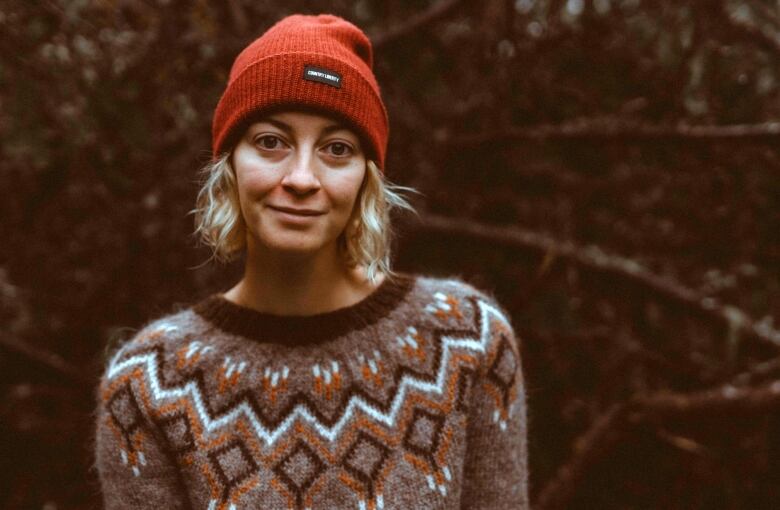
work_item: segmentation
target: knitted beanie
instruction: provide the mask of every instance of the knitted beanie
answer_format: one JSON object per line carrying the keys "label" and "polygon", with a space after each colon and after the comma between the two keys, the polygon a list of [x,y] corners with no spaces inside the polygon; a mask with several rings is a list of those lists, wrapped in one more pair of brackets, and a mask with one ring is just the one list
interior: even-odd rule
{"label": "knitted beanie", "polygon": [[235,60],[231,69],[227,86],[216,108],[212,128],[212,145],[214,157],[230,150],[252,120],[263,114],[288,108],[307,110],[335,117],[359,135],[368,159],[373,159],[383,171],[389,127],[387,112],[381,98],[379,86],[372,71],[373,52],[370,40],[359,28],[338,16],[322,14],[317,16],[305,15],[291,15],[278,22],[241,52]]}

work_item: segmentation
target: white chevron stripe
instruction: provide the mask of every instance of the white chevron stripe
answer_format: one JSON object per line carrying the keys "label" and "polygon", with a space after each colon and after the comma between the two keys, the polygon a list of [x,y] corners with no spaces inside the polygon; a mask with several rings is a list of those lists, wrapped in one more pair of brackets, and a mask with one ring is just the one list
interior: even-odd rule
{"label": "white chevron stripe", "polygon": [[242,414],[249,420],[257,435],[268,446],[272,446],[290,427],[299,418],[309,423],[323,438],[333,441],[339,436],[344,426],[359,409],[376,421],[388,426],[393,426],[406,398],[407,393],[412,390],[433,394],[442,394],[445,388],[448,363],[453,349],[464,349],[479,352],[485,352],[490,341],[490,317],[495,318],[509,327],[511,325],[498,309],[488,303],[478,300],[477,302],[483,316],[480,338],[458,338],[442,337],[442,358],[436,379],[433,383],[420,380],[405,374],[399,383],[396,394],[388,412],[384,413],[359,397],[351,397],[340,419],[330,428],[322,424],[303,406],[296,406],[283,422],[274,430],[269,430],[264,427],[249,405],[243,403],[218,419],[211,418],[206,410],[203,397],[193,381],[181,386],[167,389],[162,388],[154,354],[146,354],[133,356],[119,363],[117,355],[111,363],[107,372],[108,380],[113,379],[123,372],[137,365],[145,366],[150,388],[155,401],[180,398],[189,395],[206,430],[212,432],[228,425]]}

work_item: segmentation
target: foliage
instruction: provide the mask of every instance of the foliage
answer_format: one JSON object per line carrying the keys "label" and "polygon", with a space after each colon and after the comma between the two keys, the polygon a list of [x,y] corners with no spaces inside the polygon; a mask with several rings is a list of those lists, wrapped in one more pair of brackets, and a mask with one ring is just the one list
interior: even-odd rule
{"label": "foliage", "polygon": [[[469,241],[440,228],[437,235],[418,235],[413,219],[404,218],[397,263],[402,270],[462,275],[495,292],[512,313],[524,342],[531,420],[532,486],[537,499],[558,482],[567,484],[568,508],[757,508],[780,499],[770,474],[778,471],[778,402],[747,415],[700,410],[658,422],[647,417],[577,479],[561,478],[560,467],[577,454],[576,441],[614,405],[642,393],[696,391],[723,384],[777,357],[777,346],[740,332],[748,319],[771,338],[780,308],[780,159],[778,155],[780,20],[773,0],[486,0],[482,2],[415,0],[302,1],[194,0],[4,0],[0,5],[0,253],[0,314],[4,326],[0,365],[0,434],[19,439],[0,450],[0,504],[6,508],[97,508],[98,492],[91,469],[92,385],[110,347],[153,316],[226,287],[239,275],[240,266],[214,267],[190,233],[198,170],[210,157],[210,120],[234,55],[247,43],[285,14],[334,12],[364,27],[377,43],[375,68],[392,121],[388,166],[391,180],[420,189],[419,209],[425,214],[521,229],[581,248],[590,245],[630,261],[746,320],[724,322],[618,270],[598,270],[554,251]],[[678,127],[718,127],[701,136]],[[761,381],[779,377],[776,367],[761,374]]]}

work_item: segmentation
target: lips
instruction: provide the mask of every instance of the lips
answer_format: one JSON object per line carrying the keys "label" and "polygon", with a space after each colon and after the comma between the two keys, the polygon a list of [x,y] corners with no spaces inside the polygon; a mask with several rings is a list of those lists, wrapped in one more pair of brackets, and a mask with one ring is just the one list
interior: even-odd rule
{"label": "lips", "polygon": [[316,216],[324,214],[324,212],[312,209],[294,208],[274,206],[268,206],[268,207],[275,210],[290,214],[301,216]]}

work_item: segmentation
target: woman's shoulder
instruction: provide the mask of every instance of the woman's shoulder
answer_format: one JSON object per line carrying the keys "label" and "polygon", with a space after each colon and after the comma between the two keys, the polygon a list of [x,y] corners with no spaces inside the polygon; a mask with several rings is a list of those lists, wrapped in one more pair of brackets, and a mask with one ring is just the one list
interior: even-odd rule
{"label": "woman's shoulder", "polygon": [[440,297],[447,296],[459,299],[476,300],[494,306],[499,307],[498,302],[492,291],[482,286],[468,282],[465,278],[456,275],[446,276],[433,276],[419,274],[415,279],[420,290],[434,296],[439,295]]}
{"label": "woman's shoulder", "polygon": [[499,303],[492,291],[469,282],[462,277],[454,275],[450,276],[436,276],[417,274],[415,278],[417,291],[415,294],[422,303],[421,311],[432,313],[439,319],[458,318],[470,318],[476,321],[480,321],[493,317],[510,327],[509,315]]}
{"label": "woman's shoulder", "polygon": [[444,343],[473,351],[480,360],[481,370],[486,370],[504,352],[512,352],[515,357],[519,356],[518,341],[512,325],[510,316],[500,304],[491,291],[457,276],[438,276],[416,275],[416,303],[412,306],[409,319],[419,326],[414,328],[416,333],[427,332]]}
{"label": "woman's shoulder", "polygon": [[170,353],[174,353],[193,339],[203,337],[206,333],[206,326],[193,309],[194,304],[181,304],[173,306],[173,310],[160,314],[148,320],[141,326],[132,330],[115,344],[107,349],[106,362],[106,374],[121,361],[133,356],[163,356],[168,357]]}
{"label": "woman's shoulder", "polygon": [[193,305],[178,305],[176,310],[155,317],[149,320],[129,339],[127,343],[137,345],[147,344],[153,341],[167,343],[171,343],[179,341],[194,334],[198,334],[202,328],[202,324],[193,310]]}

